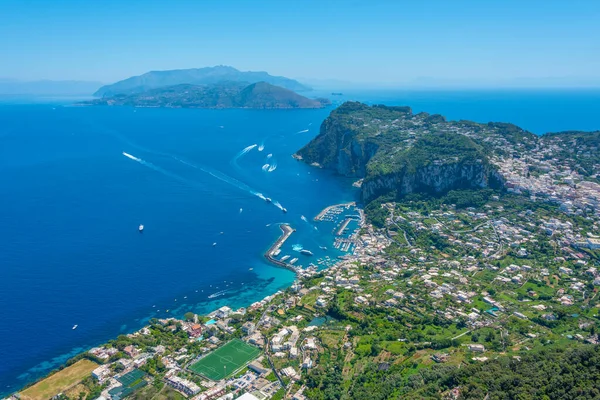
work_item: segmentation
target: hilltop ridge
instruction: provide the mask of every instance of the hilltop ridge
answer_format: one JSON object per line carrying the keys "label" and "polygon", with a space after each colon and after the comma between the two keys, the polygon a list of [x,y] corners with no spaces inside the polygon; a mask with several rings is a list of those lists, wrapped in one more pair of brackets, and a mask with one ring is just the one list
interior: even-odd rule
{"label": "hilltop ridge", "polygon": [[[296,157],[316,166],[332,170],[342,175],[362,179],[361,198],[367,202],[379,196],[390,194],[399,198],[411,193],[442,194],[454,189],[499,188],[506,185],[521,191],[529,187],[547,187],[546,182],[537,182],[529,171],[534,171],[553,156],[557,156],[565,165],[569,165],[585,178],[595,180],[598,173],[600,132],[576,132],[550,133],[538,136],[513,124],[497,122],[479,123],[468,121],[448,121],[441,115],[422,112],[416,114],[408,107],[371,106],[355,102],[346,102],[332,112],[322,124],[319,135],[297,152]],[[532,162],[525,162],[522,169],[516,170],[514,166],[531,156]],[[550,193],[545,189],[540,189],[540,193]]]}
{"label": "hilltop ridge", "polygon": [[144,92],[153,89],[183,84],[196,85],[212,85],[227,82],[250,83],[264,82],[295,91],[307,91],[312,89],[295,80],[280,76],[275,76],[263,71],[241,71],[229,66],[219,66],[210,67],[159,71],[151,71],[138,76],[134,76],[99,88],[93,95],[100,97],[109,97],[117,95],[126,95]]}

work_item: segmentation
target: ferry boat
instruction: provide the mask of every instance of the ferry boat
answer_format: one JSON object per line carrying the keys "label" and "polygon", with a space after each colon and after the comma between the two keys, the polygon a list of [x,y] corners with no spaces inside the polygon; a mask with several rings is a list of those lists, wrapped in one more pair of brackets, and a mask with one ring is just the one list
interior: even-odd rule
{"label": "ferry boat", "polygon": [[140,224],[138,228],[138,229],[140,233],[143,232],[144,228],[144,225],[142,224]]}
{"label": "ferry boat", "polygon": [[314,254],[309,250],[303,249],[299,251],[301,252],[300,253],[304,255],[312,256]]}

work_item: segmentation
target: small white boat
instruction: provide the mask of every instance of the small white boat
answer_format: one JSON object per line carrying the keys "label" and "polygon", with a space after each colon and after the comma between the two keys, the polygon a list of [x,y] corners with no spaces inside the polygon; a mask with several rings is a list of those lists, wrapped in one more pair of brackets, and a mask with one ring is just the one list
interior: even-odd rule
{"label": "small white boat", "polygon": [[215,241],[212,245],[213,247],[217,245],[217,244]]}
{"label": "small white boat", "polygon": [[249,271],[252,271],[253,269],[254,268],[249,268]]}
{"label": "small white boat", "polygon": [[140,224],[138,228],[139,232],[143,232],[144,228],[144,225],[142,224]]}
{"label": "small white boat", "polygon": [[77,329],[78,325],[76,324],[72,327],[72,331],[73,330]]}

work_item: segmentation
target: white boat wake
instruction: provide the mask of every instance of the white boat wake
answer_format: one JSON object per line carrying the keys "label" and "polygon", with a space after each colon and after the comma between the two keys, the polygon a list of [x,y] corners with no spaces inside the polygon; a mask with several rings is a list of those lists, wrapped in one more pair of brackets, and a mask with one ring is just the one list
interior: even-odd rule
{"label": "white boat wake", "polygon": [[244,183],[219,171],[213,169],[208,167],[200,166],[190,162],[177,157],[172,157],[176,160],[190,167],[197,169],[210,175],[222,181],[249,193],[261,199],[266,201],[267,197],[261,193],[255,190]]}
{"label": "white boat wake", "polygon": [[140,158],[134,156],[126,152],[122,152],[123,155],[128,158],[137,162],[146,167],[162,174],[166,176],[190,186],[197,187],[204,187],[200,184],[189,180],[166,170]]}
{"label": "white boat wake", "polygon": [[246,147],[237,154],[236,158],[238,158],[244,155],[259,145],[255,144],[252,144],[252,145]]}
{"label": "white boat wake", "polygon": [[128,153],[124,152],[122,152],[123,155],[133,160],[140,162],[142,162],[142,160]]}
{"label": "white boat wake", "polygon": [[313,229],[318,231],[318,230],[317,226],[311,224],[308,220],[304,215],[301,215],[301,220],[303,221],[313,228]]}
{"label": "white boat wake", "polygon": [[227,290],[222,290],[224,291],[217,292],[208,296],[209,299],[212,299],[223,295],[227,293],[229,291]]}
{"label": "white boat wake", "polygon": [[257,144],[253,144],[251,145],[246,147],[236,154],[232,160],[231,159],[231,163],[236,167],[239,168],[238,164],[237,163],[238,159],[239,159],[246,154],[259,145]]}

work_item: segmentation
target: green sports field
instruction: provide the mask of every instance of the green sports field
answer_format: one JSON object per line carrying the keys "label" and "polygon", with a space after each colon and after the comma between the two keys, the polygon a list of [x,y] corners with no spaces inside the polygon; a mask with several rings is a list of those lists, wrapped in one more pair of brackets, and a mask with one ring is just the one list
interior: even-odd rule
{"label": "green sports field", "polygon": [[241,368],[260,354],[261,350],[238,339],[234,339],[205,356],[189,367],[190,370],[207,378],[213,380],[220,380],[228,377]]}

